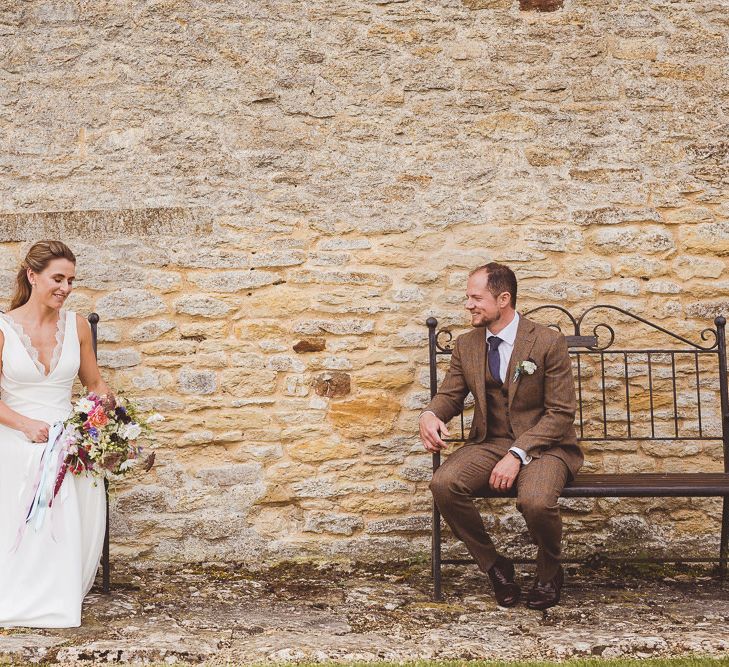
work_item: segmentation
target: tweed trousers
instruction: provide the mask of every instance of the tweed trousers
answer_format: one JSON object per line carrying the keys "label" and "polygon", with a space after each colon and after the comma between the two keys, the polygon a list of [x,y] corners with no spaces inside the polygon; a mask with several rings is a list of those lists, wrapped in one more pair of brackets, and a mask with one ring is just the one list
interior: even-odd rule
{"label": "tweed trousers", "polygon": [[[485,572],[493,566],[497,556],[496,548],[472,499],[489,489],[488,483],[493,468],[506,453],[513,442],[499,441],[466,444],[449,456],[434,474],[430,486],[438,509],[456,537],[464,543],[481,570]],[[517,508],[523,515],[532,540],[538,548],[537,561],[537,574],[541,582],[549,581],[556,575],[560,563],[562,524],[558,503],[558,499],[571,474],[563,459],[545,452],[521,468],[515,482],[517,489]]]}

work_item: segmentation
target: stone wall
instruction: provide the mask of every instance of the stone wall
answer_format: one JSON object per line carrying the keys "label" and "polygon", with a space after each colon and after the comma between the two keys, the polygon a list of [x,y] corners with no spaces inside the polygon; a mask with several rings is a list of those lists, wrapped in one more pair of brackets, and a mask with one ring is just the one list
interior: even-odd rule
{"label": "stone wall", "polygon": [[[31,240],[52,235],[67,240],[78,254],[79,283],[70,306],[102,315],[100,360],[110,381],[169,417],[159,433],[159,465],[148,476],[119,490],[113,505],[113,551],[153,559],[234,559],[252,566],[293,557],[384,559],[427,553],[429,461],[416,438],[416,418],[428,396],[425,318],[464,327],[463,292],[468,269],[492,258],[512,264],[520,279],[520,304],[524,309],[552,301],[579,312],[597,301],[625,307],[693,338],[717,312],[729,312],[729,257],[727,11],[719,0],[637,2],[602,0],[312,0],[308,2],[76,2],[38,1],[6,3],[0,11],[2,66],[0,70],[0,296],[6,301],[17,261]],[[714,500],[579,501],[565,509],[569,553],[684,544],[691,550],[717,545],[719,506]],[[719,447],[594,445],[587,446],[588,468],[607,471],[721,469]],[[517,551],[529,551],[513,503],[494,503],[493,529]],[[624,337],[638,337],[638,329],[625,323]]]}

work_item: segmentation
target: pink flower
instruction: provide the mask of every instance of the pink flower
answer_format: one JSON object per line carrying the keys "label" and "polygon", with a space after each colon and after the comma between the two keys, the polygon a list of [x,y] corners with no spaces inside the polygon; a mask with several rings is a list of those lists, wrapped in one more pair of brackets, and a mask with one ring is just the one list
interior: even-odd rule
{"label": "pink flower", "polygon": [[98,405],[88,416],[88,423],[93,427],[100,428],[108,425],[109,419],[102,406]]}

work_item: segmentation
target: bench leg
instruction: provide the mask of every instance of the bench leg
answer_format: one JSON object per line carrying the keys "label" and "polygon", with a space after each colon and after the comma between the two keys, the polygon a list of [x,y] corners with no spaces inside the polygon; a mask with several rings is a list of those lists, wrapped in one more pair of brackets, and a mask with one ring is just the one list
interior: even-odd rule
{"label": "bench leg", "polygon": [[727,562],[729,554],[729,497],[725,496],[723,499],[722,526],[720,542],[720,553],[719,572],[722,579],[726,579],[727,569]]}
{"label": "bench leg", "polygon": [[441,560],[441,520],[440,513],[434,501],[433,502],[432,527],[432,542],[431,563],[433,582],[433,601],[442,601],[442,583]]}
{"label": "bench leg", "polygon": [[109,488],[108,480],[104,479],[105,491],[105,503],[106,507],[105,518],[105,532],[102,555],[102,566],[103,594],[110,594],[110,567],[109,544],[110,539],[109,524]]}

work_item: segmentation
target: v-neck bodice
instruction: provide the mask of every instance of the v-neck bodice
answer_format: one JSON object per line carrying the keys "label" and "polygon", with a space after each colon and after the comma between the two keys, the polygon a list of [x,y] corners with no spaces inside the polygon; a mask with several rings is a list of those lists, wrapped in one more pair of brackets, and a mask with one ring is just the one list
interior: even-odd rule
{"label": "v-neck bodice", "polygon": [[0,315],[11,327],[18,337],[25,348],[29,356],[41,374],[46,377],[52,374],[58,363],[62,351],[65,338],[67,311],[62,310],[59,315],[56,327],[55,338],[56,343],[52,352],[48,370],[40,360],[40,355],[38,349],[34,346],[30,337],[26,332],[22,325],[13,318],[6,314]]}
{"label": "v-neck bodice", "polygon": [[0,399],[13,410],[31,418],[43,418],[46,422],[51,414],[53,419],[63,419],[70,413],[72,388],[80,366],[80,348],[76,328],[76,317],[74,313],[62,311],[62,324],[57,335],[57,344],[51,362],[50,371],[47,375],[27,335],[17,323],[7,316],[0,316],[0,328],[4,335],[2,355],[2,372],[0,376]]}

